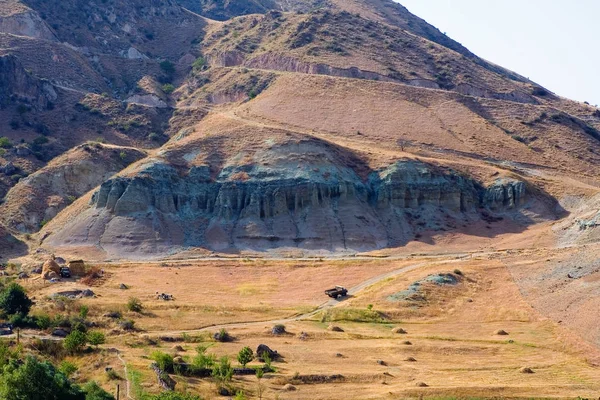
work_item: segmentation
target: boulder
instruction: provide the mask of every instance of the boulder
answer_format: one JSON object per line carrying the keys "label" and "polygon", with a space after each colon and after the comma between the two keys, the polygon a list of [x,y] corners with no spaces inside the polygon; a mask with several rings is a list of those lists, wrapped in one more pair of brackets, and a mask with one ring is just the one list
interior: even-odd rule
{"label": "boulder", "polygon": [[341,328],[337,326],[331,325],[329,325],[328,327],[328,331],[329,330],[333,332],[343,332],[345,331]]}
{"label": "boulder", "polygon": [[283,386],[283,390],[286,391],[295,391],[296,389],[296,387],[290,384],[285,384],[287,385]]}
{"label": "boulder", "polygon": [[69,333],[62,329],[55,329],[51,334],[52,336],[59,337],[63,337],[63,338],[67,336],[68,334]]}
{"label": "boulder", "polygon": [[9,176],[15,174],[17,171],[17,169],[12,162],[9,162],[3,166],[0,170],[6,175]]}
{"label": "boulder", "polygon": [[262,362],[264,362],[263,354],[267,353],[269,357],[272,361],[279,357],[279,355],[277,351],[270,348],[266,345],[262,344],[260,344],[257,348],[256,352],[258,360]]}
{"label": "boulder", "polygon": [[80,297],[95,297],[95,293],[91,290],[90,289],[86,289],[81,292]]}
{"label": "boulder", "polygon": [[402,328],[398,327],[392,329],[392,332],[398,334],[407,334],[407,331]]}

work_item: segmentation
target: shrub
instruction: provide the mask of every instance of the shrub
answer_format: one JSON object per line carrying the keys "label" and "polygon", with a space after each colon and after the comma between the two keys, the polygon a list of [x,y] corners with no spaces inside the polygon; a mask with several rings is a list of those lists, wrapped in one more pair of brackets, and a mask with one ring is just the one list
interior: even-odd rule
{"label": "shrub", "polygon": [[214,338],[216,340],[220,342],[227,342],[231,340],[231,338],[228,332],[223,328],[221,328],[219,332],[215,333]]}
{"label": "shrub", "polygon": [[150,358],[155,361],[158,366],[162,371],[169,372],[173,372],[174,361],[172,355],[160,351],[156,351],[151,354]]}
{"label": "shrub", "polygon": [[120,322],[119,325],[122,329],[127,331],[131,331],[135,329],[135,322],[132,320],[124,320]]}
{"label": "shrub", "polygon": [[17,107],[17,112],[22,115],[23,114],[27,113],[29,111],[29,107],[23,104],[19,104]]}
{"label": "shrub", "polygon": [[73,354],[78,353],[82,350],[85,345],[87,341],[87,337],[85,333],[78,330],[73,330],[65,339],[63,342],[64,348],[69,352]]}
{"label": "shrub", "polygon": [[127,155],[125,151],[121,151],[119,154],[120,159],[123,161],[126,159]]}
{"label": "shrub", "polygon": [[89,307],[86,305],[81,305],[79,311],[79,316],[80,318],[85,320],[86,319],[89,312]]}
{"label": "shrub", "polygon": [[88,343],[96,347],[96,348],[100,345],[105,343],[106,341],[105,335],[102,332],[98,331],[93,331],[88,333],[87,338]]}
{"label": "shrub", "polygon": [[202,70],[206,64],[206,60],[201,56],[197,58],[192,65],[193,70],[195,71]]}
{"label": "shrub", "polygon": [[[12,143],[9,138],[5,137],[0,137],[0,148],[4,148],[4,149],[13,147],[12,146]],[[15,129],[17,128],[12,128]],[[17,127],[18,129],[18,126]]]}
{"label": "shrub", "polygon": [[52,326],[52,319],[46,314],[42,314],[40,315],[35,316],[36,324],[40,330],[45,330]]}
{"label": "shrub", "polygon": [[231,382],[233,375],[233,369],[229,360],[226,356],[220,357],[219,363],[214,366],[212,372],[212,377],[214,378],[218,388],[224,387],[227,383]]}
{"label": "shrub", "polygon": [[139,299],[134,297],[130,297],[126,306],[129,311],[140,313],[143,309],[143,305]]}
{"label": "shrub", "polygon": [[168,83],[162,86],[162,88],[163,92],[167,94],[171,94],[175,89],[174,85]]}
{"label": "shrub", "polygon": [[86,384],[83,388],[85,395],[85,400],[115,400],[114,396],[102,389],[96,382],[92,381]]}
{"label": "shrub", "polygon": [[197,354],[192,361],[193,368],[201,369],[212,368],[215,364],[216,360],[214,354],[206,354],[207,347],[200,345],[196,348]]}
{"label": "shrub", "polygon": [[74,364],[68,361],[62,361],[59,366],[59,371],[63,373],[65,376],[69,377],[75,373],[78,369],[78,367]]}
{"label": "shrub", "polygon": [[50,340],[34,339],[31,343],[31,348],[35,349],[38,353],[44,356],[58,360],[62,359],[66,355],[64,347],[61,341]]}
{"label": "shrub", "polygon": [[163,72],[169,75],[170,75],[174,74],[175,70],[175,65],[171,62],[167,60],[165,60],[160,63],[160,67]]}
{"label": "shrub", "polygon": [[117,372],[113,369],[109,369],[106,371],[107,377],[110,380],[122,380],[121,376],[119,376]]}
{"label": "shrub", "polygon": [[240,364],[245,368],[247,364],[253,360],[254,359],[254,355],[252,350],[248,347],[243,347],[245,348],[241,349],[237,356],[237,359]]}
{"label": "shrub", "polygon": [[32,303],[25,292],[25,290],[18,284],[13,282],[3,289],[0,293],[0,309],[4,314],[9,315],[20,314],[25,316],[29,313]]}

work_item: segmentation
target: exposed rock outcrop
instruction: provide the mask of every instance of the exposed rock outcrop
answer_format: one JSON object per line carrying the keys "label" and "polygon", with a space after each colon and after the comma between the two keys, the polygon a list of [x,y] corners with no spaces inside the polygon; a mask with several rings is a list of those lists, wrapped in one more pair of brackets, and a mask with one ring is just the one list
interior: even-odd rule
{"label": "exposed rock outcrop", "polygon": [[0,106],[5,105],[12,99],[16,99],[24,101],[35,106],[41,110],[47,108],[49,102],[56,100],[57,94],[53,86],[47,81],[38,79],[30,73],[26,71],[16,57],[12,55],[0,55]]}
{"label": "exposed rock outcrop", "polygon": [[89,191],[131,163],[138,160],[144,156],[144,152],[129,148],[111,147],[98,144],[84,144],[62,156],[58,158],[46,167],[22,180],[8,192],[4,204],[0,205],[1,218],[7,226],[22,232],[34,232],[38,230],[43,221],[48,221],[77,198]]}
{"label": "exposed rock outcrop", "polygon": [[9,33],[14,35],[25,36],[38,39],[42,39],[56,41],[56,38],[54,34],[38,14],[32,11],[25,11],[27,12],[17,13],[11,15],[3,16],[0,15],[0,32]]}
{"label": "exposed rock outcrop", "polygon": [[354,170],[339,162],[331,151],[312,141],[306,141],[299,144],[274,146],[262,154],[270,163],[232,164],[225,167],[214,176],[208,166],[197,165],[183,170],[161,159],[146,160],[137,174],[110,178],[93,194],[89,208],[64,229],[50,237],[49,244],[98,244],[104,248],[145,254],[192,247],[205,247],[215,250],[242,248],[261,250],[290,247],[336,251],[374,249],[402,245],[413,239],[416,233],[427,230],[437,230],[451,223],[467,223],[478,219],[481,206],[498,211],[520,206],[525,200],[525,186],[515,181],[498,183],[489,189],[483,188],[476,182],[453,171],[416,161],[400,161],[382,170],[372,172],[363,180]]}

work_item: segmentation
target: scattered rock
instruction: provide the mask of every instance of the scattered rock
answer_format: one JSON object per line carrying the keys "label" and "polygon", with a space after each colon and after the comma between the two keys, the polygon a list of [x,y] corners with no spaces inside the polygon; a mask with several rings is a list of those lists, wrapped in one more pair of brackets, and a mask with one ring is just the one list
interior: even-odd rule
{"label": "scattered rock", "polygon": [[473,301],[473,299],[472,298],[468,298],[466,301],[469,303],[472,303]]}
{"label": "scattered rock", "polygon": [[18,274],[18,278],[21,279],[25,279],[29,278],[29,276],[26,272],[22,272]]}
{"label": "scattered rock", "polygon": [[178,352],[185,352],[185,349],[180,345],[176,345],[173,347],[173,351],[174,350]]}
{"label": "scattered rock", "polygon": [[377,364],[380,365],[385,366],[387,365],[385,361],[381,360],[377,360]]}
{"label": "scattered rock", "polygon": [[307,340],[309,336],[306,332],[303,331],[299,334],[298,338],[301,340]]}
{"label": "scattered rock", "polygon": [[296,389],[296,387],[290,384],[286,384],[282,389],[285,391],[295,391]]}
{"label": "scattered rock", "polygon": [[91,290],[90,289],[86,289],[81,292],[80,297],[95,297],[95,293]]}
{"label": "scattered rock", "polygon": [[226,388],[224,387],[220,387],[218,393],[219,391],[219,395],[224,396],[229,396],[231,395],[230,391]]}
{"label": "scattered rock", "polygon": [[426,383],[422,382],[417,382],[416,385],[418,387],[428,387],[428,385]]}
{"label": "scattered rock", "polygon": [[328,330],[335,332],[343,332],[345,331],[341,328],[337,326],[331,325],[329,325]]}
{"label": "scattered rock", "polygon": [[15,148],[15,149],[17,156],[24,157],[26,157],[30,155],[31,153],[31,149],[25,145],[20,145]]}
{"label": "scattered rock", "polygon": [[410,362],[416,362],[417,360],[413,357],[409,357],[405,359],[405,361]]}
{"label": "scattered rock", "polygon": [[256,351],[257,357],[259,361],[264,362],[263,354],[267,353],[270,359],[274,360],[279,357],[279,355],[277,351],[270,349],[267,345],[261,344],[259,344]]}
{"label": "scattered rock", "polygon": [[1,170],[5,175],[9,176],[15,174],[17,171],[17,169],[12,162],[9,162],[2,167],[1,166]]}
{"label": "scattered rock", "polygon": [[33,274],[41,274],[43,269],[41,266],[39,266],[34,268],[33,268],[31,272]]}
{"label": "scattered rock", "polygon": [[121,313],[117,311],[112,311],[114,312],[111,312],[104,314],[104,317],[115,319],[119,319],[123,316],[122,315]]}
{"label": "scattered rock", "polygon": [[531,368],[527,367],[524,367],[520,369],[520,373],[527,374],[533,374],[534,372]]}
{"label": "scattered rock", "polygon": [[407,334],[407,331],[402,328],[398,327],[392,329],[392,332],[398,334]]}
{"label": "scattered rock", "polygon": [[496,336],[497,335],[505,336],[510,334],[504,330],[500,329],[495,332]]}
{"label": "scattered rock", "polygon": [[122,283],[119,285],[119,289],[124,290],[128,289],[128,286]]}
{"label": "scattered rock", "polygon": [[407,345],[412,345],[412,342],[411,342],[407,340],[407,341],[402,342],[402,344]]}
{"label": "scattered rock", "polygon": [[50,334],[53,336],[57,337],[61,337],[63,338],[67,336],[68,334],[69,333],[62,329],[56,329]]}
{"label": "scattered rock", "polygon": [[66,264],[66,260],[64,258],[60,257],[55,257],[54,261],[61,265],[65,265]]}
{"label": "scattered rock", "polygon": [[343,354],[339,353],[337,353],[334,355],[338,358],[343,358]]}

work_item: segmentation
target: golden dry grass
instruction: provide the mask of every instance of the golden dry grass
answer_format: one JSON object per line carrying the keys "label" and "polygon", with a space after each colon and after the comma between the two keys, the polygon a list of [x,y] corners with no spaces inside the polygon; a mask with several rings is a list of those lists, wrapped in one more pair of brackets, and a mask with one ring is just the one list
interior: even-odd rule
{"label": "golden dry grass", "polygon": [[[106,348],[118,348],[131,369],[141,372],[141,387],[150,392],[159,390],[148,367],[150,354],[157,349],[174,354],[173,343],[159,341],[157,346],[150,345],[142,337],[181,336],[182,330],[199,328],[212,324],[232,323],[227,328],[236,341],[229,343],[214,343],[210,336],[216,328],[190,333],[190,337],[211,345],[208,351],[218,356],[227,355],[232,359],[243,346],[254,348],[263,342],[283,355],[283,360],[274,364],[278,371],[264,378],[267,390],[264,398],[297,399],[333,399],[343,392],[346,399],[368,399],[429,396],[571,397],[592,396],[599,388],[597,367],[591,362],[594,355],[564,328],[542,317],[525,302],[503,262],[503,257],[496,259],[455,260],[449,264],[430,260],[421,267],[373,285],[331,309],[342,319],[335,322],[344,332],[330,331],[320,312],[308,319],[284,322],[289,335],[275,337],[269,332],[274,322],[243,324],[248,321],[273,320],[297,313],[307,312],[326,301],[323,289],[336,284],[352,286],[371,277],[420,262],[416,260],[331,261],[315,262],[254,260],[189,261],[162,266],[158,263],[131,263],[124,265],[102,265],[111,276],[102,286],[92,288],[100,297],[76,302],[70,306],[74,313],[81,302],[90,306],[92,319],[102,322],[108,331],[114,325],[101,316],[107,309],[122,308],[129,296],[139,297],[145,306],[143,314],[125,313],[125,317],[134,319],[141,332],[111,334]],[[386,300],[388,296],[431,274],[452,272],[456,269],[463,273],[461,283],[453,287],[427,286],[424,302],[417,307],[413,304]],[[102,369],[109,364],[123,374],[115,354],[107,352],[77,360],[83,377],[99,379],[108,389],[114,386]],[[215,397],[215,388],[209,379],[178,378],[179,386],[209,398]],[[43,297],[51,292],[77,286],[68,282],[46,287],[32,286],[40,307],[53,311]],[[304,384],[295,375],[329,375],[342,374],[344,381],[322,384]],[[236,377],[233,384],[252,397],[256,387],[256,378]],[[364,316],[375,312],[383,317],[365,322],[346,321],[344,317],[353,318],[352,309]],[[173,293],[176,301],[166,302],[153,299],[154,291]],[[184,349],[180,356],[193,357],[197,343],[179,343]],[[292,392],[282,390],[289,382],[298,389]],[[407,334],[392,333],[393,327],[403,327]],[[522,367],[532,368],[533,374],[519,373]],[[117,289],[120,282],[131,286],[128,290]],[[508,336],[496,335],[499,329],[507,330]],[[418,381],[426,383],[428,387],[417,388]]]}

